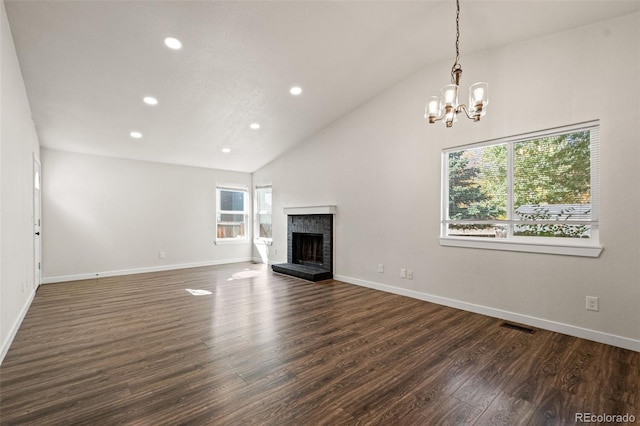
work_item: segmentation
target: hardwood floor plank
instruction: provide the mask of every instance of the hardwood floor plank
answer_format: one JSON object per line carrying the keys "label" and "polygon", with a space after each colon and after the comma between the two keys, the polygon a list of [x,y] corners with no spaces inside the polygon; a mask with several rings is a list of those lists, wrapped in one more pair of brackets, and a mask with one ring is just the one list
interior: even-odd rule
{"label": "hardwood floor plank", "polygon": [[427,420],[425,424],[432,425],[474,425],[478,420],[483,411],[463,402],[452,396],[449,397],[442,398],[432,407],[427,411],[422,412],[422,416]]}
{"label": "hardwood floor plank", "polygon": [[[274,425],[329,425],[374,424],[391,425],[508,424],[573,424],[576,412],[632,414],[639,418],[640,354],[543,330],[528,334],[500,327],[501,320],[331,280],[313,283],[271,272],[266,266],[244,263],[52,284],[40,288],[0,369],[0,424],[95,425],[216,425],[239,424]],[[202,290],[210,293],[196,297],[188,290]]]}
{"label": "hardwood floor plank", "polygon": [[475,424],[478,426],[496,426],[500,425],[507,426],[523,426],[528,424],[535,412],[535,405],[527,401],[506,395],[504,392],[500,392],[492,402],[490,406],[486,409]]}

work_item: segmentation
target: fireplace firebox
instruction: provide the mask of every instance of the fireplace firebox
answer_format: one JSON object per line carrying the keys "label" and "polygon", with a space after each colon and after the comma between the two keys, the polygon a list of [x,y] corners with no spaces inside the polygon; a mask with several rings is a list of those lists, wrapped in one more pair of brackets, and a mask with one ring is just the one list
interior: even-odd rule
{"label": "fireplace firebox", "polygon": [[323,234],[301,233],[294,232],[293,235],[293,243],[292,247],[293,255],[292,260],[294,264],[313,265],[322,266],[324,257],[323,254]]}
{"label": "fireplace firebox", "polygon": [[333,214],[293,214],[287,216],[287,263],[272,265],[273,271],[302,278],[311,281],[319,281],[333,278]]}

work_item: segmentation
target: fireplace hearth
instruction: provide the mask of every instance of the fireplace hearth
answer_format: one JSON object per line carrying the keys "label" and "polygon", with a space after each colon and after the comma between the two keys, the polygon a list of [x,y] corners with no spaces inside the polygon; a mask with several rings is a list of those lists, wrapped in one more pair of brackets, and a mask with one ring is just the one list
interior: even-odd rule
{"label": "fireplace hearth", "polygon": [[273,271],[312,281],[319,281],[333,278],[333,214],[290,214],[287,218],[287,263],[271,265]]}

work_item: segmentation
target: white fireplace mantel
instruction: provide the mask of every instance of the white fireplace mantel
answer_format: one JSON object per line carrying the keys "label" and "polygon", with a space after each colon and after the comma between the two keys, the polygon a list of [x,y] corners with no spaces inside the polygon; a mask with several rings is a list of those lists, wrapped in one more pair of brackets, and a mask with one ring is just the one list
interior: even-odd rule
{"label": "white fireplace mantel", "polygon": [[324,214],[336,214],[338,208],[334,205],[321,205],[319,206],[313,206],[291,207],[284,207],[283,210],[286,215],[301,215]]}

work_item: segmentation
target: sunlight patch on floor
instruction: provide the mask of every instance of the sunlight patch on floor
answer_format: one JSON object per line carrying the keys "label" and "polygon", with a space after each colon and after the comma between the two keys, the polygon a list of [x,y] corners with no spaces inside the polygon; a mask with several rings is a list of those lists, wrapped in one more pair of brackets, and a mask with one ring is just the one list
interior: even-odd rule
{"label": "sunlight patch on floor", "polygon": [[253,270],[248,268],[240,272],[235,273],[232,275],[232,279],[244,279],[257,277],[262,275],[263,274],[261,271]]}
{"label": "sunlight patch on floor", "polygon": [[184,289],[192,295],[196,296],[211,295],[212,293],[211,291],[200,289]]}

